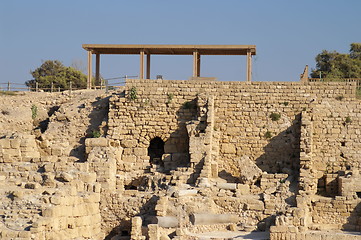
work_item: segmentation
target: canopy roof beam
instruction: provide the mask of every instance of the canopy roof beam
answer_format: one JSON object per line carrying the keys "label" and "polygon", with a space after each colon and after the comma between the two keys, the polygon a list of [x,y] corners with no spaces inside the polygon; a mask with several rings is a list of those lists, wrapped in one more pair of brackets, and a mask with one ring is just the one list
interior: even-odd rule
{"label": "canopy roof beam", "polygon": [[[139,78],[142,79],[145,77],[150,80],[150,55],[193,55],[193,77],[200,77],[200,55],[243,55],[247,56],[246,79],[250,83],[252,75],[252,55],[256,55],[256,45],[133,45],[135,44],[128,45],[124,44],[120,45],[114,44],[83,44],[82,47],[88,51],[88,88],[92,88],[92,59],[91,55],[96,53],[96,79],[99,80],[100,76],[100,54],[140,54],[140,69]],[[147,54],[146,65],[146,72],[144,72],[144,55]]]}

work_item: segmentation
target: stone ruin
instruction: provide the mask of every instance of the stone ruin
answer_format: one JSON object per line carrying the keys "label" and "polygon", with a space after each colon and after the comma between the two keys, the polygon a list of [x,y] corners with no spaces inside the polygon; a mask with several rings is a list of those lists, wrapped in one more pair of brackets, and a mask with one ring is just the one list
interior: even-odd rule
{"label": "stone ruin", "polygon": [[144,80],[128,80],[125,87],[116,92],[106,94],[100,90],[85,90],[68,93],[25,93],[18,96],[0,96],[0,199],[0,239],[151,239],[231,239],[243,236],[247,239],[343,239],[361,239],[361,160],[361,103],[355,97],[355,83],[235,82]]}

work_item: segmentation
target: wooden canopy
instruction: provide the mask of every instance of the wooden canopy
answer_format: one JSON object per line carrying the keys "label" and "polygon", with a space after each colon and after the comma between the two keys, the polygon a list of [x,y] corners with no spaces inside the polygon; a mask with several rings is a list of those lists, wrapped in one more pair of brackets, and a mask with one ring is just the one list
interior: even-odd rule
{"label": "wooden canopy", "polygon": [[256,49],[255,45],[132,45],[102,44],[82,44],[83,48],[88,51],[90,51],[94,54],[138,54],[142,51],[144,51],[148,54],[157,55],[193,55],[194,51],[198,51],[202,55],[246,55],[249,50],[253,56],[256,54]]}
{"label": "wooden canopy", "polygon": [[99,72],[100,68],[100,54],[140,54],[140,73],[139,78],[144,79],[144,55],[147,54],[147,63],[146,78],[150,79],[150,55],[193,55],[193,77],[200,77],[200,55],[247,55],[247,81],[251,81],[251,59],[252,55],[256,55],[256,45],[141,45],[129,44],[131,45],[123,44],[120,45],[116,44],[83,44],[82,47],[88,51],[88,88],[91,88],[92,64],[92,54],[96,54],[96,78],[99,78],[100,74]]}

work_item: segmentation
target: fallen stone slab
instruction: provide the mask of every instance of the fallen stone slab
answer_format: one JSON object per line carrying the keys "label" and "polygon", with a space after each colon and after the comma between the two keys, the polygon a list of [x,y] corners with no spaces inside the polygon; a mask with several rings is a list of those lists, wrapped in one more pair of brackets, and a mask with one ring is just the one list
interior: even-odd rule
{"label": "fallen stone slab", "polygon": [[201,214],[200,213],[198,214],[191,214],[190,219],[193,225],[208,225],[217,224],[230,223],[234,223],[238,222],[238,216],[234,214],[209,214],[205,213]]}

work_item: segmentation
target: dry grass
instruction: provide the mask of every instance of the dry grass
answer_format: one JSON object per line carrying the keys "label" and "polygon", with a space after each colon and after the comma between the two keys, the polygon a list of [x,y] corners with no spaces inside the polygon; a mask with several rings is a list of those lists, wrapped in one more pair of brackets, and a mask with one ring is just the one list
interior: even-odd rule
{"label": "dry grass", "polygon": [[0,95],[5,95],[12,96],[17,95],[17,92],[11,91],[0,91]]}

